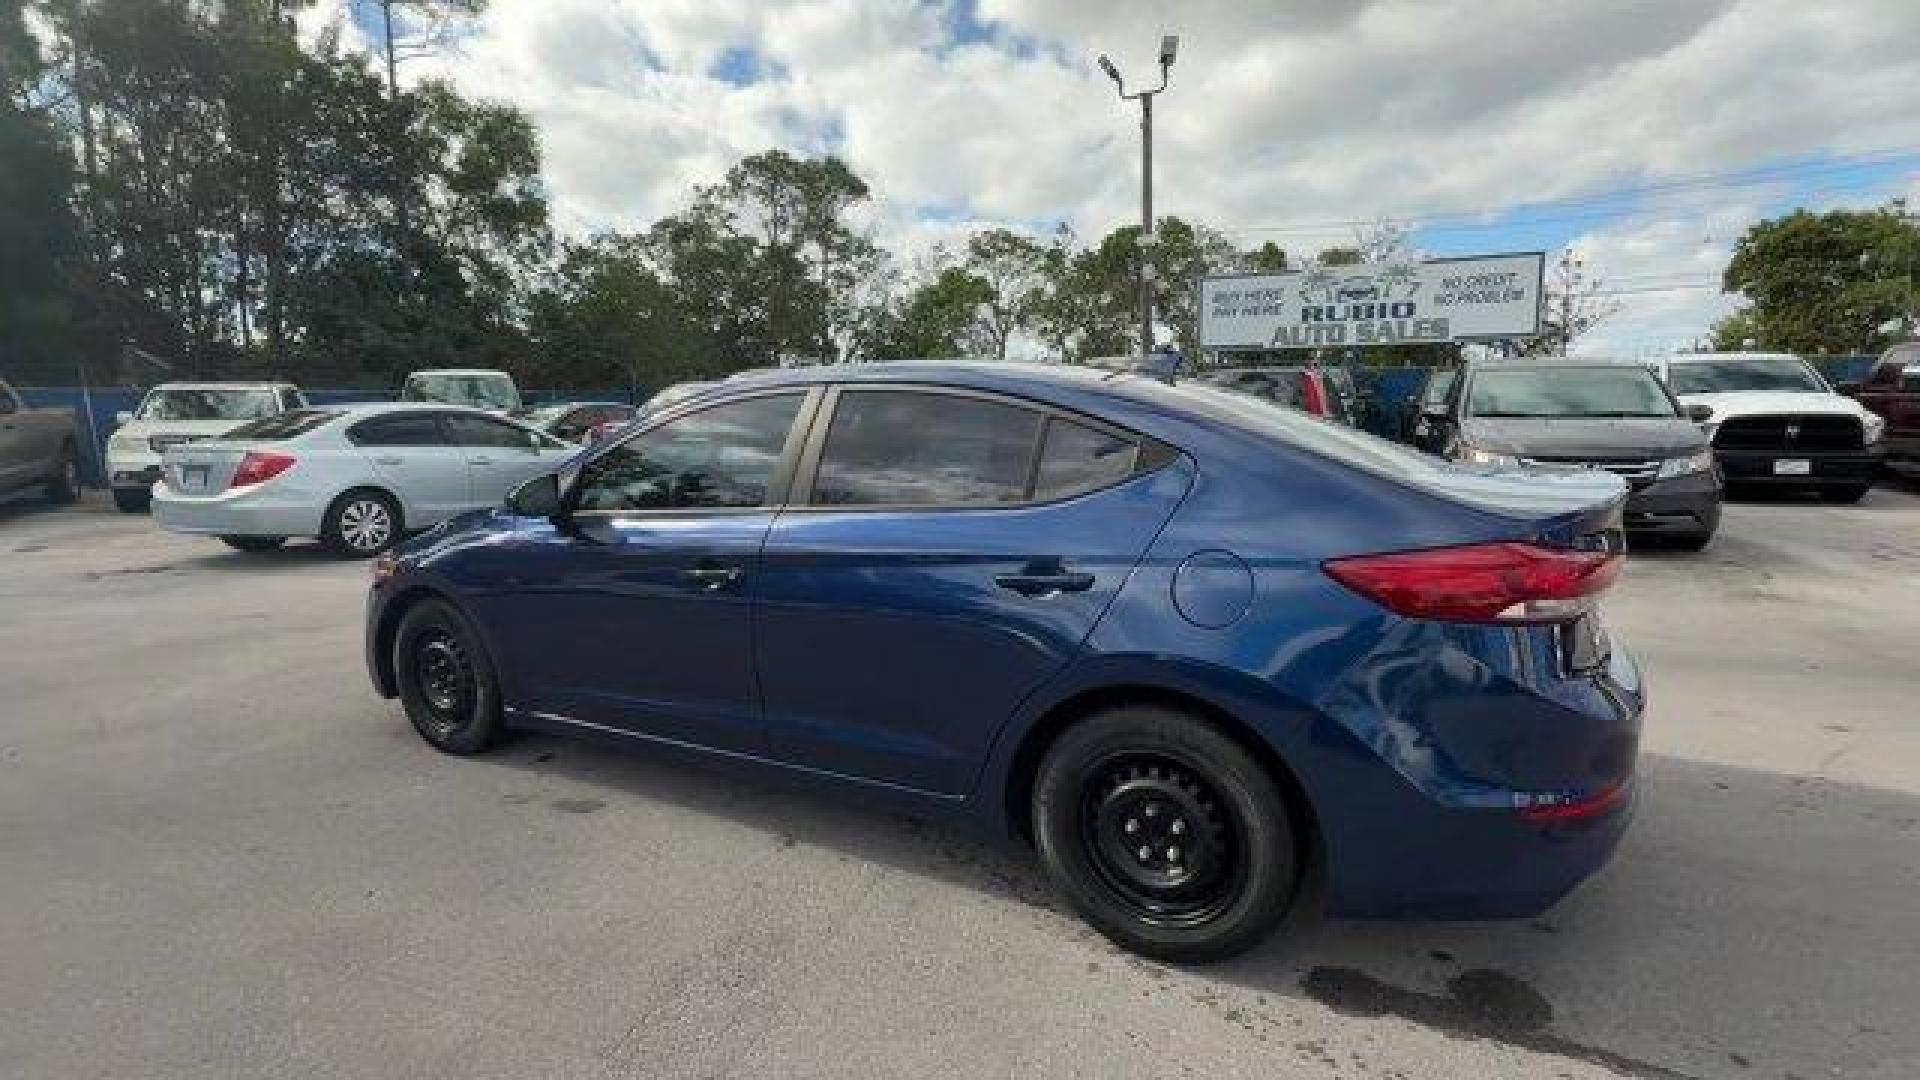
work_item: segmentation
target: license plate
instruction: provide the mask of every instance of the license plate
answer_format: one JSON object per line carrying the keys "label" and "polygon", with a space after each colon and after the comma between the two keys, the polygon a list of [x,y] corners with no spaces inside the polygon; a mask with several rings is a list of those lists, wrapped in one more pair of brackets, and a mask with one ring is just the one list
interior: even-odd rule
{"label": "license plate", "polygon": [[1562,627],[1561,636],[1564,663],[1570,672],[1584,672],[1596,670],[1605,665],[1610,654],[1610,645],[1604,628],[1595,614],[1589,613]]}
{"label": "license plate", "polygon": [[1811,474],[1811,461],[1804,459],[1776,459],[1773,465],[1774,475],[1791,476],[1806,476]]}
{"label": "license plate", "polygon": [[207,485],[209,474],[209,465],[182,465],[181,470],[182,481],[184,486],[203,487]]}

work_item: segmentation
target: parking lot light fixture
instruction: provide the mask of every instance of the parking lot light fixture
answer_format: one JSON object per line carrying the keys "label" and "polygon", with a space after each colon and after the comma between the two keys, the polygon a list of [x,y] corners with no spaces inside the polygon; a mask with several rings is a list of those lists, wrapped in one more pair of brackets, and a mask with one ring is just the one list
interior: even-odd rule
{"label": "parking lot light fixture", "polygon": [[1098,66],[1115,84],[1117,93],[1122,100],[1137,100],[1141,103],[1142,171],[1142,220],[1140,238],[1140,363],[1146,365],[1154,347],[1152,295],[1153,275],[1150,258],[1155,237],[1152,207],[1152,99],[1166,89],[1178,47],[1178,35],[1163,35],[1159,52],[1160,78],[1158,86],[1127,93],[1122,75],[1108,56],[1102,53],[1098,58]]}

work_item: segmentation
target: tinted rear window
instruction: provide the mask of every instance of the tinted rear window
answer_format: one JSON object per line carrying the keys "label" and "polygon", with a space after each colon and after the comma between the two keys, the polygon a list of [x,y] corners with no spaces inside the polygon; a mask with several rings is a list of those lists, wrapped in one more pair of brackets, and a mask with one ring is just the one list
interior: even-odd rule
{"label": "tinted rear window", "polygon": [[344,414],[339,411],[302,409],[256,420],[240,425],[226,434],[225,438],[261,440],[283,440],[298,437],[334,421]]}
{"label": "tinted rear window", "polygon": [[1036,477],[1034,499],[1050,500],[1097,489],[1122,480],[1133,471],[1138,455],[1138,443],[1131,437],[1112,433],[1055,416],[1050,418]]}
{"label": "tinted rear window", "polygon": [[1186,399],[1186,404],[1232,426],[1337,461],[1409,483],[1432,487],[1433,479],[1450,474],[1454,468],[1440,459],[1344,425],[1327,423],[1299,410],[1276,405],[1263,399],[1196,383],[1182,383],[1166,391]]}
{"label": "tinted rear window", "polygon": [[348,437],[354,444],[364,446],[437,446],[448,445],[434,412],[421,411],[382,414],[361,421],[348,430]]}

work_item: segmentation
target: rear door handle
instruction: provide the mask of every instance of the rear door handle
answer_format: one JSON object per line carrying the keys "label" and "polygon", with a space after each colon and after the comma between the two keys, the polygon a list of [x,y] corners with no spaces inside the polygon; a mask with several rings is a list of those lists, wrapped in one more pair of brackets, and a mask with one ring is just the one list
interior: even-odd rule
{"label": "rear door handle", "polygon": [[1007,573],[996,575],[994,581],[1000,587],[1029,597],[1041,597],[1070,592],[1083,592],[1089,590],[1095,582],[1095,577],[1092,573],[1058,571]]}
{"label": "rear door handle", "polygon": [[389,466],[400,466],[404,464],[404,459],[397,456],[383,456],[375,459],[378,464]]}
{"label": "rear door handle", "polygon": [[482,466],[493,464],[493,459],[488,457],[474,457],[469,459],[469,464],[473,465]]}
{"label": "rear door handle", "polygon": [[718,592],[731,587],[739,582],[743,576],[743,571],[737,567],[701,566],[679,572],[679,578],[693,589],[706,592]]}

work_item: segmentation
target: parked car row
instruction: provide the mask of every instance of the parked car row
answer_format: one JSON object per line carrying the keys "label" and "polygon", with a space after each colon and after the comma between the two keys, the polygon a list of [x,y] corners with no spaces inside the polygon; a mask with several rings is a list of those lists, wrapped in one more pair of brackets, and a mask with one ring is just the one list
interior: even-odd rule
{"label": "parked car row", "polygon": [[[1802,359],[1785,353],[1684,353],[1643,364],[1556,359],[1478,361],[1457,369],[1433,369],[1397,431],[1403,441],[1445,458],[1496,469],[1598,469],[1618,473],[1631,488],[1624,521],[1634,534],[1665,534],[1696,550],[1709,543],[1718,525],[1723,492],[1753,489],[1808,489],[1833,502],[1858,502],[1884,464],[1920,466],[1920,344],[1896,347],[1845,397]],[[1204,380],[1338,422],[1354,422],[1352,379],[1341,367],[1259,367],[1208,372]]]}

